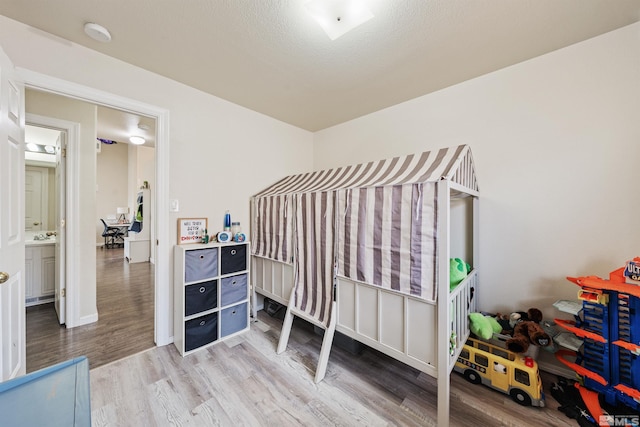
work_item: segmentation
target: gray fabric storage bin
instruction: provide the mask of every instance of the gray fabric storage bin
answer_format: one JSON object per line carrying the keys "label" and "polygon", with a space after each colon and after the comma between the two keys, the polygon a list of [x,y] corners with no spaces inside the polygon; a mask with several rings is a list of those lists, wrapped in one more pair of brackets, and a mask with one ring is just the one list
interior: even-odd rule
{"label": "gray fabric storage bin", "polygon": [[247,270],[246,254],[246,245],[241,245],[221,246],[221,274],[227,274]]}
{"label": "gray fabric storage bin", "polygon": [[185,322],[185,351],[189,351],[203,346],[218,340],[218,313],[213,313],[208,315],[199,317]]}
{"label": "gray fabric storage bin", "polygon": [[221,279],[221,306],[226,306],[243,300],[247,298],[247,274],[242,274],[240,275],[232,276]]}
{"label": "gray fabric storage bin", "polygon": [[221,332],[221,337],[227,336],[242,330],[246,328],[248,324],[248,312],[247,303],[244,303],[221,310],[220,322]]}
{"label": "gray fabric storage bin", "polygon": [[217,276],[218,270],[218,255],[217,248],[208,248],[189,251],[185,252],[185,281],[190,282],[209,279]]}
{"label": "gray fabric storage bin", "polygon": [[214,280],[206,282],[198,283],[191,285],[185,286],[185,316],[189,316],[201,312],[213,309],[217,307],[218,292],[217,291],[217,280]]}

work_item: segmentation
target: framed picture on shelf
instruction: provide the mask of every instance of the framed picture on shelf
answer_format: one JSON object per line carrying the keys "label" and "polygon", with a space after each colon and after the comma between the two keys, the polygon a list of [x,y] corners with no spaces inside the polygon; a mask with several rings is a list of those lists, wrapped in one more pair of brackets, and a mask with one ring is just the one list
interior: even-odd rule
{"label": "framed picture on shelf", "polygon": [[208,218],[178,218],[178,244],[183,244],[200,243],[208,222]]}

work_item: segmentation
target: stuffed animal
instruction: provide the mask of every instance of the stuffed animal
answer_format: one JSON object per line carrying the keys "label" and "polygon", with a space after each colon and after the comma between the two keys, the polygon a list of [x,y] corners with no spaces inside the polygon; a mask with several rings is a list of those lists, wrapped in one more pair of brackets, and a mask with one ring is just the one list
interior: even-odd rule
{"label": "stuffed animal", "polygon": [[532,320],[525,320],[516,324],[511,338],[509,338],[506,342],[507,349],[516,353],[522,353],[526,352],[531,344],[536,345],[541,347],[545,347],[551,344],[551,338],[537,322]]}
{"label": "stuffed animal", "polygon": [[488,315],[484,315],[476,312],[476,313],[469,313],[470,329],[473,334],[482,339],[487,340],[491,339],[494,333],[500,333],[502,329],[494,317]]}
{"label": "stuffed animal", "polygon": [[497,313],[495,318],[502,328],[503,332],[510,335],[513,333],[515,326],[519,323],[523,321],[532,321],[538,323],[542,320],[543,316],[541,311],[536,308],[530,308],[527,312],[517,311],[518,312],[513,312],[508,315]]}
{"label": "stuffed animal", "polygon": [[465,263],[461,258],[450,258],[450,290],[452,290],[459,284],[464,280],[471,270],[470,264]]}

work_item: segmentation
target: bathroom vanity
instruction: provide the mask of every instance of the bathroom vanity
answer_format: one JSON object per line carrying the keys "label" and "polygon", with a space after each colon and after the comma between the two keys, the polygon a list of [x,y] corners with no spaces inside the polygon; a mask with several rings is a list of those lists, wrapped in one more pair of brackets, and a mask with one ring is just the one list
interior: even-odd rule
{"label": "bathroom vanity", "polygon": [[29,306],[46,303],[54,301],[55,287],[55,236],[48,236],[48,238],[40,240],[34,240],[34,236],[39,236],[43,234],[37,234],[27,233],[25,241],[25,305]]}

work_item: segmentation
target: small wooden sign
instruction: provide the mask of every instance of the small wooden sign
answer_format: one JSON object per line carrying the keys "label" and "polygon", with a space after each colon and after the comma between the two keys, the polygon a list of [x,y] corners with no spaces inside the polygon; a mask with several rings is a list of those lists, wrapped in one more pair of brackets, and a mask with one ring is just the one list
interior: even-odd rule
{"label": "small wooden sign", "polygon": [[178,218],[178,244],[185,244],[200,243],[205,229],[207,229],[208,218]]}

